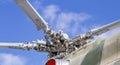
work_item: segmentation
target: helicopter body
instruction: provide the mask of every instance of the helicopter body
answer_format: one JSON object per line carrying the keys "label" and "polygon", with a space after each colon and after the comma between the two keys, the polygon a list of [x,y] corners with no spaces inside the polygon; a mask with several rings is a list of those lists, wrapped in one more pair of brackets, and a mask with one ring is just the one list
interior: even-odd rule
{"label": "helicopter body", "polygon": [[118,20],[112,23],[102,26],[98,28],[93,29],[82,35],[77,36],[71,39],[69,37],[67,34],[61,31],[55,32],[57,31],[53,31],[47,23],[32,6],[29,2],[28,0],[15,0],[16,4],[24,11],[36,26],[37,30],[43,30],[45,34],[45,41],[43,40],[38,40],[33,42],[21,43],[0,43],[0,48],[11,48],[16,49],[35,50],[39,52],[47,52],[48,54],[49,61],[45,64],[48,65],[119,65],[120,63],[120,32],[113,35],[105,39],[100,39],[92,40],[91,42],[87,42],[87,40],[90,40],[96,36],[100,35],[115,28],[120,27],[120,20]]}
{"label": "helicopter body", "polygon": [[64,57],[63,59],[70,60],[70,65],[119,65],[120,63],[120,32],[118,33],[116,33],[108,38],[104,39],[98,39],[87,44],[79,49]]}

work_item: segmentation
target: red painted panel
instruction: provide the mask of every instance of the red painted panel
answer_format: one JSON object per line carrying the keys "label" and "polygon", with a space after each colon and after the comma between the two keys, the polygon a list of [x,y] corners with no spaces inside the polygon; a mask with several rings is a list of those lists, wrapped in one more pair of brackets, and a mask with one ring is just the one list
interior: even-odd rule
{"label": "red painted panel", "polygon": [[50,59],[46,64],[47,65],[56,65],[56,61],[54,59]]}

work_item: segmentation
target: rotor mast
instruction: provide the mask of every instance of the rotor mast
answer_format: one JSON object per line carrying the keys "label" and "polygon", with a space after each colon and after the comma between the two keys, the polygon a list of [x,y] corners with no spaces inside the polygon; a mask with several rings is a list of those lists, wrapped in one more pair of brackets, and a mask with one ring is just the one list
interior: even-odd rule
{"label": "rotor mast", "polygon": [[53,47],[55,48],[51,47],[51,49],[55,49],[56,48],[60,47],[62,48],[57,51],[51,51],[48,53],[54,53],[58,52],[65,51],[65,47],[64,49],[65,45],[64,44],[67,39],[68,41],[68,37],[67,34],[64,33],[60,31],[58,32],[53,31],[48,24],[39,14],[29,2],[28,0],[15,0],[15,1],[17,4],[28,16],[36,26],[37,30],[43,30],[45,33],[46,45],[49,46],[55,46]]}

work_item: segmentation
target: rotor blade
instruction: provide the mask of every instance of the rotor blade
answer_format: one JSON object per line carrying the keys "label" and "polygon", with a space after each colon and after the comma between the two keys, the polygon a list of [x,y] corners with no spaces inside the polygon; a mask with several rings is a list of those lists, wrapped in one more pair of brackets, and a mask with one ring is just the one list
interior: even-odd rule
{"label": "rotor blade", "polygon": [[15,1],[18,5],[19,6],[20,6],[23,11],[28,15],[36,26],[37,28],[37,30],[43,29],[44,31],[48,30],[48,26],[49,27],[47,23],[45,21],[33,7],[28,1],[29,0],[15,0]]}
{"label": "rotor blade", "polygon": [[0,48],[5,48],[18,49],[24,49],[28,50],[33,49],[38,46],[36,45],[38,44],[34,44],[26,43],[28,44],[20,43],[6,43],[0,42]]}
{"label": "rotor blade", "polygon": [[0,46],[0,48],[7,48],[20,49],[24,49],[23,45],[22,47],[23,43],[2,43],[1,41]]}
{"label": "rotor blade", "polygon": [[120,27],[120,20],[118,20],[114,22],[103,26],[98,28],[92,29],[90,32],[91,36],[98,35],[102,34],[110,30],[114,29],[118,27]]}

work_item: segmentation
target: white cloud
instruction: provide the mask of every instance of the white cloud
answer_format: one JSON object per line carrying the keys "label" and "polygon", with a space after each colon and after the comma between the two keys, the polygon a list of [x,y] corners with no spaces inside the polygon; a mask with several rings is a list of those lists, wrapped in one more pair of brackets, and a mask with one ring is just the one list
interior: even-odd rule
{"label": "white cloud", "polygon": [[58,6],[54,5],[48,5],[50,6],[46,6],[43,11],[43,13],[44,17],[48,19],[52,24],[53,20],[54,22],[57,16],[57,14],[60,10]]}
{"label": "white cloud", "polygon": [[25,59],[19,56],[10,54],[2,53],[0,53],[0,65],[25,65]]}
{"label": "white cloud", "polygon": [[59,29],[63,30],[67,32],[71,32],[71,34],[74,34],[82,29],[81,25],[80,24],[80,23],[85,21],[89,19],[90,17],[88,14],[84,13],[79,13],[69,12],[67,13],[63,12],[59,14],[56,22],[56,28]]}
{"label": "white cloud", "polygon": [[36,10],[37,8],[37,10],[42,8],[41,3],[41,1],[39,0],[34,0],[33,6],[34,6]]}
{"label": "white cloud", "polygon": [[85,22],[87,20],[91,18],[91,15],[88,14],[84,12],[77,13],[75,12],[65,12],[62,10],[56,5],[47,5],[49,6],[45,6],[43,10],[41,11],[43,11],[43,15],[45,18],[46,19],[51,22],[49,23],[52,24],[53,24],[55,29],[55,30],[59,31],[57,30],[63,30],[63,31],[68,33],[68,32],[73,35],[77,34],[76,33],[76,32],[80,32],[80,30],[84,31],[83,30],[85,31],[86,28],[82,28],[81,26],[81,22]]}

